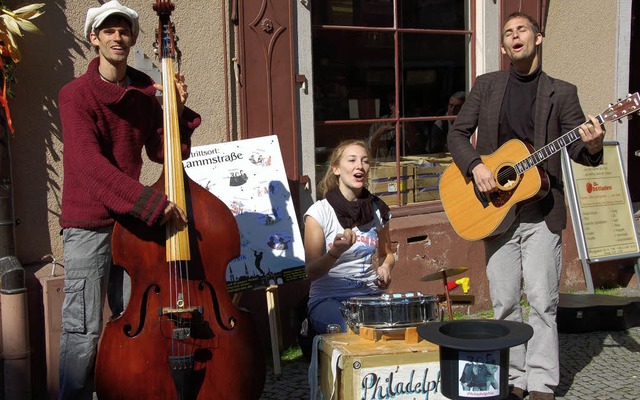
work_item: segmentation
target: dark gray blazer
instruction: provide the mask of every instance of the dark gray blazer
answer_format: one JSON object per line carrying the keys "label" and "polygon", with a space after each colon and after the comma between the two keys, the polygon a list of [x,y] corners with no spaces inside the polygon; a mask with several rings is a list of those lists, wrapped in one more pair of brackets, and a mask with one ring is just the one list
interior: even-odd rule
{"label": "dark gray blazer", "polygon": [[[498,71],[479,76],[449,132],[448,139],[448,147],[457,166],[465,173],[470,174],[469,166],[482,155],[490,154],[498,150],[498,127],[502,102],[509,76],[509,71]],[[552,78],[542,71],[537,91],[534,130],[534,148],[538,149],[586,121],[579,102],[576,86],[560,80]],[[566,210],[562,180],[561,157],[559,152],[540,164],[550,179],[551,190],[543,199],[538,202],[550,231],[559,232],[566,227]],[[580,139],[568,146],[569,155],[574,161],[586,165],[593,165],[582,142]],[[478,132],[475,149],[470,142],[470,138],[477,128]]]}

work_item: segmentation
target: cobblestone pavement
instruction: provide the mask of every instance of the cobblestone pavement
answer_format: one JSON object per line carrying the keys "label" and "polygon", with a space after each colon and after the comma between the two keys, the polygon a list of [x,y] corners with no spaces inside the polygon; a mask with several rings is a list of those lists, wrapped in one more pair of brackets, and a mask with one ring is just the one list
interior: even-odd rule
{"label": "cobblestone pavement", "polygon": [[[624,331],[593,332],[578,334],[560,334],[560,355],[561,381],[556,391],[556,399],[561,400],[640,400],[640,327],[635,327]],[[272,373],[272,369],[268,369],[265,387],[261,399],[309,399],[308,374],[308,362],[301,360],[282,362],[282,373],[277,376]]]}
{"label": "cobblestone pavement", "polygon": [[581,334],[560,334],[560,343],[561,382],[556,391],[557,399],[576,400],[640,400],[640,326],[623,331],[594,332]]}

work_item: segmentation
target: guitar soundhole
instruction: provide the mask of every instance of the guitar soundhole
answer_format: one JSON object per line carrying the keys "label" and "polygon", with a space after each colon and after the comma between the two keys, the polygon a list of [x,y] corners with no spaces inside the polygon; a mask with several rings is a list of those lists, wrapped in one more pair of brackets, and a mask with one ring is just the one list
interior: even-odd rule
{"label": "guitar soundhole", "polygon": [[519,182],[519,177],[512,166],[508,166],[500,169],[496,175],[497,183],[499,190],[491,193],[490,196],[491,203],[496,207],[501,207],[508,203],[512,196]]}
{"label": "guitar soundhole", "polygon": [[511,165],[507,167],[502,168],[498,171],[497,178],[497,183],[499,187],[503,190],[508,190],[506,191],[512,190],[517,186],[519,178],[515,170]]}

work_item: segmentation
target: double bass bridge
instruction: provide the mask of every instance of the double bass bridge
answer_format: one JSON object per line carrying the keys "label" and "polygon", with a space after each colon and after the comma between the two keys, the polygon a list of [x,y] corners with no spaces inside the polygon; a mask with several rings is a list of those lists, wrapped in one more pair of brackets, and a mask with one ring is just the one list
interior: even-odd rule
{"label": "double bass bridge", "polygon": [[194,321],[202,321],[203,311],[203,306],[191,306],[189,307],[164,307],[160,309],[158,313],[160,317],[164,316],[175,323],[175,326],[172,330],[171,337],[176,340],[185,340],[192,337],[191,327],[193,326]]}

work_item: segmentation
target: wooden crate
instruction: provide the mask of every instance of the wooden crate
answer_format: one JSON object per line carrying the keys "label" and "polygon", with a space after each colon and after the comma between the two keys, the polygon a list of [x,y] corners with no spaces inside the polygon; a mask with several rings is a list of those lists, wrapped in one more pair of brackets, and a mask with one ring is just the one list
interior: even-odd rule
{"label": "wooden crate", "polygon": [[397,179],[384,181],[370,182],[368,185],[368,190],[372,193],[378,195],[384,195],[394,193],[394,194],[399,191],[404,192],[409,191],[413,191],[414,187],[414,177],[410,177],[402,176],[399,182]]}
{"label": "wooden crate", "polygon": [[365,339],[351,332],[337,334],[323,335],[318,346],[320,369],[320,388],[324,399],[331,399],[331,394],[335,391],[335,399],[349,400],[354,399],[390,399],[390,392],[398,392],[393,396],[394,400],[406,400],[420,398],[435,400],[447,399],[441,394],[440,385],[439,346],[424,340],[411,344],[403,340],[373,341]]}
{"label": "wooden crate", "polygon": [[[398,200],[397,193],[377,193],[379,194],[374,193],[381,199],[389,206],[398,206]],[[414,203],[414,190],[412,187],[411,189],[402,191],[400,194],[401,201],[403,205],[408,204]]]}
{"label": "wooden crate", "polygon": [[440,200],[440,196],[438,188],[429,190],[422,188],[424,189],[418,190],[417,188],[415,189],[414,198],[416,203],[429,201]]}
{"label": "wooden crate", "polygon": [[418,166],[414,167],[414,174],[415,178],[414,187],[414,196],[415,202],[420,202],[438,200],[440,199],[439,188],[439,181],[443,171],[451,164],[449,163],[434,162],[436,163],[425,163]]}
{"label": "wooden crate", "polygon": [[372,165],[368,177],[368,190],[373,194],[378,196],[389,206],[398,206],[398,198],[397,194],[399,191],[402,204],[414,203],[414,179],[415,174],[413,165],[400,165],[400,175],[398,180],[396,164],[392,162],[384,162]]}
{"label": "wooden crate", "polygon": [[[382,182],[394,180],[398,179],[396,165],[394,162],[381,162],[372,165],[369,171],[369,175],[368,176],[369,182]],[[400,179],[411,177],[414,178],[414,165],[408,164],[400,164]]]}

